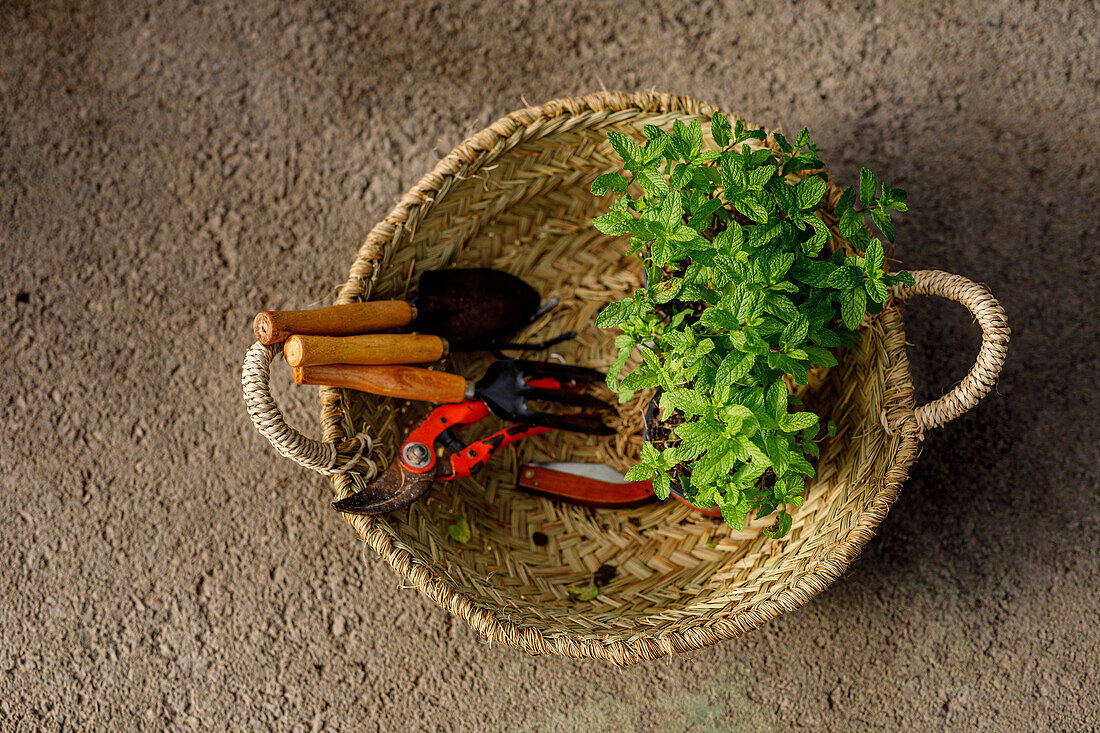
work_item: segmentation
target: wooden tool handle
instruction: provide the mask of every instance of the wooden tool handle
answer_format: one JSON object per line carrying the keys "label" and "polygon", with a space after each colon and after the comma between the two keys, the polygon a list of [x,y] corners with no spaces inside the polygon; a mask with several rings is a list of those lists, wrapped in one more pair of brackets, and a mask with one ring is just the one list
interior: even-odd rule
{"label": "wooden tool handle", "polygon": [[422,334],[370,334],[364,335],[339,337],[299,335],[290,336],[282,347],[287,363],[293,366],[306,366],[332,364],[380,365],[422,363],[437,361],[447,355],[447,345],[445,340],[437,336]]}
{"label": "wooden tool handle", "polygon": [[257,341],[266,345],[282,342],[292,334],[339,336],[367,333],[406,326],[416,318],[416,310],[410,303],[403,301],[371,301],[362,303],[343,304],[308,310],[288,311],[264,311],[257,314],[254,320],[253,329]]}
{"label": "wooden tool handle", "polygon": [[460,402],[467,399],[467,380],[462,376],[445,372],[405,366],[372,366],[345,364],[294,367],[293,371],[297,384],[308,384],[344,388],[403,399],[450,403]]}

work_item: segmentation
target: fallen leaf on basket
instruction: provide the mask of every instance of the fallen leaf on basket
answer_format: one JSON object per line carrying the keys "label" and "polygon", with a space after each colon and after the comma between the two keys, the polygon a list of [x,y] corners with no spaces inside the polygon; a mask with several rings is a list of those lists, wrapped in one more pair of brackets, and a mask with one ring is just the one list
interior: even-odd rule
{"label": "fallen leaf on basket", "polygon": [[470,541],[471,537],[471,531],[467,519],[463,516],[448,526],[448,532],[451,538],[460,543],[464,544]]}

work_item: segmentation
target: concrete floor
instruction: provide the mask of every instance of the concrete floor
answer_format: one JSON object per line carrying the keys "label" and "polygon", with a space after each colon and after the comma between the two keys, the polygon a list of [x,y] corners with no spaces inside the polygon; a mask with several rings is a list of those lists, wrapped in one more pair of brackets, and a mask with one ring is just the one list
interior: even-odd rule
{"label": "concrete floor", "polygon": [[[456,2],[48,3],[2,0],[0,14],[0,326],[9,356],[0,388],[0,599],[0,728],[315,730],[1094,730],[1100,726],[1100,563],[1097,273],[1100,267],[1100,12],[1096,3],[645,3]],[[669,91],[703,98],[764,125],[812,129],[837,179],[854,182],[861,162],[909,193],[912,212],[899,220],[896,256],[908,268],[942,267],[988,284],[1004,303],[1015,334],[998,391],[974,411],[930,436],[899,501],[849,574],[806,606],[749,635],[688,657],[624,670],[488,647],[466,626],[402,584],[327,507],[327,482],[276,456],[249,423],[240,398],[239,367],[254,310],[331,298],[364,235],[402,193],[464,136],[518,106],[601,89]],[[905,315],[920,399],[931,399],[962,376],[976,352],[978,336],[961,308],[942,302],[918,302]],[[312,394],[280,387],[294,424],[316,425]]]}

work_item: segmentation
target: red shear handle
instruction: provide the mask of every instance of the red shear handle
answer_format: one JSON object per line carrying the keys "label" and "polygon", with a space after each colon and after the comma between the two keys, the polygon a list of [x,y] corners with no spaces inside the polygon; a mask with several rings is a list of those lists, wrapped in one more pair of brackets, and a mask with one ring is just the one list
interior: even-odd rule
{"label": "red shear handle", "polygon": [[[414,473],[425,473],[435,470],[437,460],[434,449],[436,441],[445,430],[463,427],[474,423],[490,415],[488,408],[482,400],[471,400],[460,403],[441,405],[432,411],[425,419],[409,436],[402,446],[398,459],[405,470]],[[426,465],[416,466],[409,463],[404,455],[406,447],[417,443],[427,447],[430,454],[430,460]]]}
{"label": "red shear handle", "polygon": [[503,429],[485,438],[472,443],[460,452],[452,455],[450,459],[450,473],[439,473],[437,480],[445,481],[468,477],[479,472],[497,450],[527,437],[554,430],[550,427],[516,424]]}

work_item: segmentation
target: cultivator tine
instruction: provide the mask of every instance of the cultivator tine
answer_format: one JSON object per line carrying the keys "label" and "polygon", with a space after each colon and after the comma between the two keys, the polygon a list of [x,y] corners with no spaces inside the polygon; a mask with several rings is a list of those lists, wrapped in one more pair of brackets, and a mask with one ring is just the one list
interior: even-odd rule
{"label": "cultivator tine", "polygon": [[598,415],[588,413],[556,414],[525,411],[521,416],[524,423],[556,429],[595,435],[610,435],[616,431],[604,424]]}
{"label": "cultivator tine", "polygon": [[601,381],[605,380],[605,374],[597,370],[589,368],[555,363],[521,360],[515,360],[514,365],[527,378],[549,377],[557,379],[584,383]]}
{"label": "cultivator tine", "polygon": [[550,339],[540,342],[523,343],[509,342],[493,342],[490,346],[491,353],[498,358],[501,359],[508,358],[501,352],[506,351],[543,351],[566,341],[576,338],[577,332],[570,330]]}
{"label": "cultivator tine", "polygon": [[528,401],[538,401],[595,409],[610,409],[611,405],[591,395],[564,390],[529,387],[525,387],[520,390],[520,394]]}

